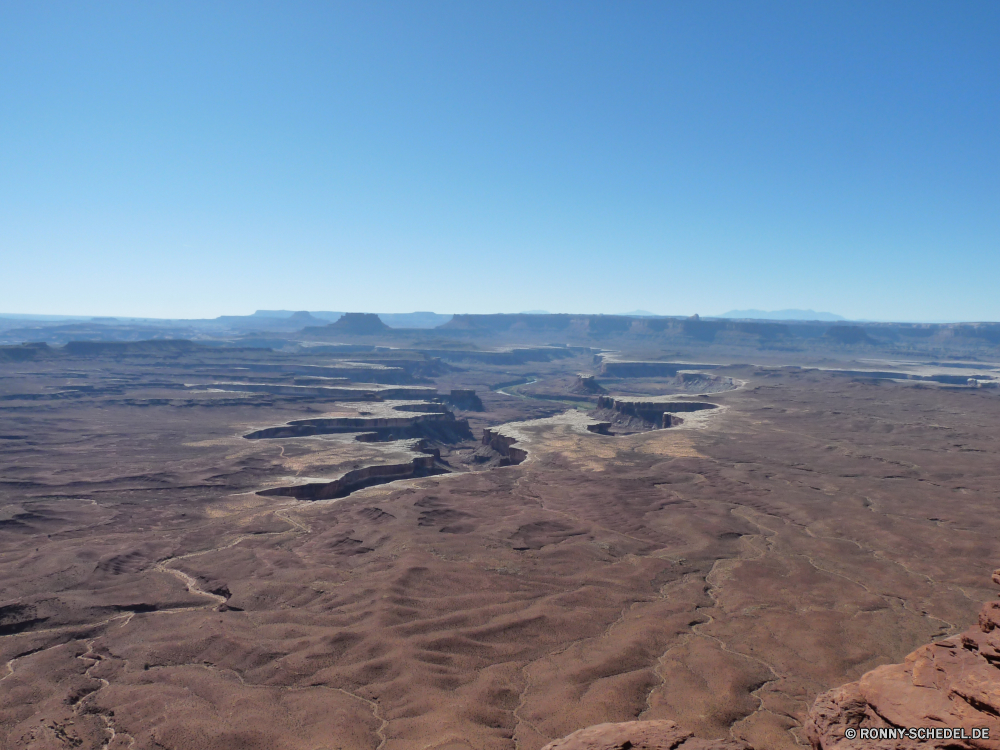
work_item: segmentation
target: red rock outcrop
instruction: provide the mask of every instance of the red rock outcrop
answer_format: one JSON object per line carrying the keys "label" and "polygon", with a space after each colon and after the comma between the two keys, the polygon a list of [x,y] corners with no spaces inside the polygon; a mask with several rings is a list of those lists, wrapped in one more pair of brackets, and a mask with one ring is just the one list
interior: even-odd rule
{"label": "red rock outcrop", "polygon": [[[1000,601],[984,604],[977,625],[958,635],[925,645],[908,655],[903,663],[879,667],[863,675],[861,679],[820,695],[812,707],[805,729],[806,736],[815,750],[858,750],[862,748],[884,750],[909,750],[917,748],[939,748],[943,750],[1000,750]],[[948,736],[923,740],[905,735],[895,739],[862,737],[862,729],[885,728],[887,735],[894,729],[926,728],[963,729],[962,735],[972,735],[975,728],[988,730],[988,738],[954,737],[954,732],[942,732]],[[1000,586],[1000,570],[993,572],[993,581]],[[854,738],[848,739],[844,734],[850,730],[858,731]]]}
{"label": "red rock outcrop", "polygon": [[697,738],[672,721],[664,720],[598,724],[575,732],[564,738],[549,743],[542,750],[620,750],[624,749],[641,750],[750,750],[749,746],[739,741],[729,739],[707,740]]}

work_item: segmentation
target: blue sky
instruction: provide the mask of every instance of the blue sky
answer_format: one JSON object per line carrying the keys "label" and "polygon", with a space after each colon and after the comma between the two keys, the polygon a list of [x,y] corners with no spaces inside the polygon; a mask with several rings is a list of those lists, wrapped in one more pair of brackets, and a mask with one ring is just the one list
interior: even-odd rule
{"label": "blue sky", "polygon": [[999,320],[1000,297],[1000,3],[992,2],[642,2],[366,2],[357,3],[11,2],[0,4],[0,312],[199,317],[267,309],[472,312],[618,312],[643,308],[660,314],[714,314],[734,308],[813,308],[856,318],[910,320]]}

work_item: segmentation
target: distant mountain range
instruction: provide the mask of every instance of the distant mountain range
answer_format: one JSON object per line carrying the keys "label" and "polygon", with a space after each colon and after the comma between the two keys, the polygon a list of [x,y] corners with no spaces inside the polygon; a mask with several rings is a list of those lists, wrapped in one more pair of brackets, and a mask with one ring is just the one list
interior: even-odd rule
{"label": "distant mountain range", "polygon": [[792,320],[815,321],[843,321],[847,319],[839,315],[827,312],[819,312],[807,309],[788,309],[773,311],[766,311],[754,309],[746,310],[732,310],[723,314],[712,317],[738,319]]}
{"label": "distant mountain range", "polygon": [[[232,337],[255,337],[262,340],[269,336],[295,333],[306,328],[327,326],[341,319],[344,313],[328,311],[257,310],[253,315],[225,315],[210,319],[147,319],[117,317],[71,316],[19,314],[0,314],[0,345],[16,344],[27,341],[61,344],[67,341],[127,341],[169,338],[204,340]],[[378,316],[386,326],[397,329],[432,329],[448,322],[453,316],[429,312],[383,313]]]}
{"label": "distant mountain range", "polygon": [[[447,322],[451,319],[452,315],[423,311],[409,313],[378,313],[379,318],[388,326],[392,328],[434,328]],[[282,318],[287,320],[294,314],[290,310],[257,310],[252,317]],[[344,314],[343,312],[323,311],[309,311],[310,316],[332,322],[339,320]]]}

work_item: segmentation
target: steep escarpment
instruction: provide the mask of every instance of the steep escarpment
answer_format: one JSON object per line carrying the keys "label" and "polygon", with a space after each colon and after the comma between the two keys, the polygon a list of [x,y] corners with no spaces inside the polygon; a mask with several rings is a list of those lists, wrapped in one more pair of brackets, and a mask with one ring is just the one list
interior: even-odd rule
{"label": "steep escarpment", "polygon": [[[409,461],[400,463],[371,465],[349,471],[339,477],[327,481],[305,482],[292,485],[261,490],[257,494],[263,496],[282,496],[305,500],[317,500],[342,498],[357,490],[379,484],[417,477],[423,477],[446,472],[435,465],[436,455],[431,451],[426,455],[416,455]],[[422,446],[413,446],[419,450]]]}
{"label": "steep escarpment", "polygon": [[453,413],[440,404],[424,402],[386,402],[371,405],[368,410],[356,412],[353,416],[334,416],[295,420],[283,425],[256,430],[243,436],[250,440],[304,437],[345,433],[362,433],[383,440],[417,438],[427,438],[444,442],[455,442],[472,439],[472,433],[467,419],[457,419]]}
{"label": "steep escarpment", "polygon": [[[957,750],[995,750],[1000,747],[1000,601],[991,601],[982,608],[977,625],[958,635],[928,644],[909,654],[903,663],[883,666],[864,674],[861,679],[820,695],[812,707],[805,727],[806,735],[815,750],[857,750],[874,747],[884,750],[906,750],[917,747]],[[907,736],[895,737],[900,729],[910,728],[947,729],[931,739]],[[971,737],[973,728],[989,730],[987,739]],[[993,581],[1000,586],[1000,570],[993,572]],[[871,731],[878,732],[876,745],[871,738]],[[954,735],[955,728],[963,729],[961,738]]]}
{"label": "steep escarpment", "polygon": [[452,389],[449,395],[442,397],[442,400],[457,408],[468,411],[475,411],[479,412],[484,411],[484,406],[482,401],[474,389]]}
{"label": "steep escarpment", "polygon": [[325,400],[350,401],[376,401],[382,399],[427,398],[436,397],[435,389],[418,386],[400,387],[373,385],[344,385],[338,386],[271,383],[218,382],[210,383],[187,384],[186,388],[200,390],[212,390],[248,393],[263,393],[304,398],[314,398],[319,397]]}
{"label": "steep escarpment", "polygon": [[504,434],[498,429],[486,428],[483,433],[482,445],[491,449],[501,456],[500,466],[521,464],[527,458],[528,452],[524,449],[514,445],[519,441],[516,437]]}
{"label": "steep escarpment", "polygon": [[765,351],[799,351],[820,349],[838,354],[848,351],[911,353],[939,354],[944,352],[989,353],[995,357],[1000,341],[1000,323],[921,324],[909,323],[863,323],[812,321],[782,321],[664,317],[643,317],[600,315],[497,314],[493,315],[457,315],[436,330],[454,336],[484,336],[518,342],[559,340],[584,343],[605,342],[642,348],[652,343],[698,349],[714,348]]}
{"label": "steep escarpment", "polygon": [[54,351],[44,342],[42,343],[25,344],[9,346],[0,346],[0,362],[20,362],[36,360],[54,356]]}
{"label": "steep escarpment", "polygon": [[626,423],[641,422],[645,425],[635,424],[631,426],[659,428],[666,428],[680,424],[684,421],[675,413],[687,413],[719,408],[715,403],[692,401],[668,400],[662,398],[624,398],[608,396],[597,396],[597,416],[607,418],[616,423]]}
{"label": "steep escarpment", "polygon": [[374,313],[345,313],[341,318],[325,327],[331,332],[361,335],[370,335],[388,332],[390,328]]}

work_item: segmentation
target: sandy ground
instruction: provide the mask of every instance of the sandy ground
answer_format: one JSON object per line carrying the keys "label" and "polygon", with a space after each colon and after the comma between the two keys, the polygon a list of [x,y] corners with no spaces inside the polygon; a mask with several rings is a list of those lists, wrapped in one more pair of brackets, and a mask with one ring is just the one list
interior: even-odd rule
{"label": "sandy ground", "polygon": [[[1000,554],[999,472],[1000,398],[995,391],[861,381],[829,372],[742,368],[725,372],[745,386],[711,396],[721,407],[679,427],[619,437],[587,433],[584,415],[551,418],[567,405],[482,391],[487,412],[467,414],[476,430],[512,421],[530,459],[517,466],[406,480],[364,489],[339,500],[305,502],[254,494],[290,476],[313,476],[380,459],[396,448],[341,439],[243,440],[248,431],[341,408],[265,394],[161,392],[134,373],[127,388],[69,398],[4,399],[0,409],[0,726],[3,748],[337,749],[532,749],[589,724],[643,718],[676,720],[703,738],[733,735],[761,748],[801,747],[800,724],[815,695],[973,622]],[[31,381],[37,396],[64,374],[6,364],[2,386],[14,397]],[[471,367],[441,380],[450,388],[504,382],[495,372]],[[530,375],[566,379],[587,363],[570,360],[531,368]],[[108,384],[126,364],[104,364],[89,381]]]}

